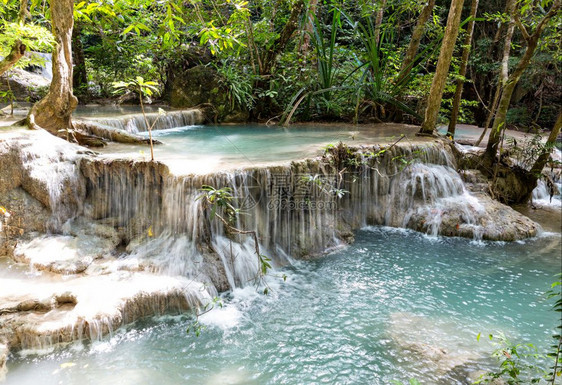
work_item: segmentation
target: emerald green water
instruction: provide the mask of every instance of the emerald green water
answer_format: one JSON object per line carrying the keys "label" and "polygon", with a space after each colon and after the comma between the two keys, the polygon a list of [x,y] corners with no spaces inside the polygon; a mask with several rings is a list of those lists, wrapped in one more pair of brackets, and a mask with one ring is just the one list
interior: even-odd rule
{"label": "emerald green water", "polygon": [[[336,125],[293,126],[286,128],[257,125],[219,126],[189,126],[153,131],[154,138],[163,143],[154,147],[154,156],[156,160],[164,162],[170,166],[175,173],[204,173],[229,169],[287,162],[316,156],[322,154],[323,148],[328,145],[334,145],[340,142],[356,145],[367,143],[383,143],[395,141],[401,133],[407,133],[412,140],[417,129],[413,126],[387,124],[371,126]],[[111,144],[101,150],[106,156],[149,159],[150,153],[147,146],[138,146]],[[146,132],[139,133],[148,136]]]}
{"label": "emerald green water", "polygon": [[[430,238],[410,231],[384,228],[368,228],[358,232],[354,245],[314,261],[301,262],[272,273],[269,277],[273,292],[267,296],[257,294],[252,286],[224,295],[224,307],[204,315],[201,320],[206,326],[199,338],[184,331],[190,320],[188,316],[165,317],[143,321],[117,332],[100,343],[73,346],[45,356],[12,357],[6,384],[369,384],[388,384],[394,379],[405,381],[413,376],[425,384],[467,384],[467,373],[491,365],[488,356],[492,348],[484,339],[476,342],[476,335],[502,332],[515,342],[532,342],[543,350],[551,343],[550,336],[559,321],[543,295],[561,268],[560,233],[513,244],[479,243],[463,239]],[[444,350],[448,353],[437,362],[419,351],[420,345],[430,351]],[[287,274],[286,283],[279,277]]]}

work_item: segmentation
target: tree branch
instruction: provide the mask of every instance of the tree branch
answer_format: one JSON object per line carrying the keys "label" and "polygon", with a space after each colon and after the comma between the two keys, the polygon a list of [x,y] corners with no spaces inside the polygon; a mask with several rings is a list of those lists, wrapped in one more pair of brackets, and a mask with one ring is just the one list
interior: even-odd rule
{"label": "tree branch", "polygon": [[0,76],[18,62],[23,55],[24,55],[27,48],[25,44],[24,44],[19,40],[17,40],[12,47],[10,52],[0,63]]}
{"label": "tree branch", "polygon": [[525,27],[522,23],[518,15],[515,14],[514,16],[514,20],[516,24],[520,30],[523,36],[524,40],[528,42],[531,37],[527,31]]}

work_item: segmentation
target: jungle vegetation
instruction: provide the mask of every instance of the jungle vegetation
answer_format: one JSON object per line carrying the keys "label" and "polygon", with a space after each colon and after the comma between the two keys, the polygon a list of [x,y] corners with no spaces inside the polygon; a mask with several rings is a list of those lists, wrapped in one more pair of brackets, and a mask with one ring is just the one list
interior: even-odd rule
{"label": "jungle vegetation", "polygon": [[[454,139],[456,123],[472,123],[484,128],[482,138],[489,132],[489,138],[479,166],[489,178],[510,174],[511,184],[498,189],[498,197],[509,204],[527,200],[557,138],[561,123],[562,78],[560,71],[562,52],[562,13],[560,0],[513,0],[497,1],[461,0],[420,2],[411,0],[346,1],[342,0],[160,0],[98,0],[84,1],[62,0],[0,0],[0,74],[4,83],[11,68],[33,65],[40,61],[36,52],[52,52],[53,79],[46,95],[34,105],[27,119],[29,128],[43,128],[55,134],[65,129],[68,137],[86,143],[94,143],[93,139],[74,129],[71,116],[78,103],[115,99],[115,82],[131,83],[138,79],[149,82],[161,101],[175,107],[191,107],[202,104],[213,113],[215,120],[274,122],[287,125],[292,121],[406,122],[421,125],[420,134],[433,135],[437,124],[449,123],[448,135]],[[551,131],[547,145],[537,150],[535,158],[526,169],[501,163],[505,128],[515,128],[528,132]],[[132,90],[131,102],[143,102]]]}

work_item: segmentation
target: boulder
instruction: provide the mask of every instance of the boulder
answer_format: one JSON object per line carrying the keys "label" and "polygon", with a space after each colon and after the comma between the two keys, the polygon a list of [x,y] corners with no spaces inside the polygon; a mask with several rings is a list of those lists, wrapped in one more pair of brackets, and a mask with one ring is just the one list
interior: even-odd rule
{"label": "boulder", "polygon": [[406,227],[422,232],[431,233],[433,226],[438,226],[438,234],[446,236],[456,236],[494,241],[515,241],[536,236],[541,229],[540,225],[530,219],[526,216],[482,193],[477,193],[470,196],[463,196],[447,199],[441,199],[437,205],[423,206],[418,208],[411,216]]}
{"label": "boulder", "polygon": [[0,76],[0,91],[6,91],[11,90],[15,97],[15,100],[22,101],[27,101],[34,102],[40,100],[46,93],[50,84],[50,80],[38,74],[19,69],[13,69]]}
{"label": "boulder", "polygon": [[[220,76],[214,67],[208,65],[210,59],[204,53],[199,50],[191,48],[180,62],[173,65],[168,73],[168,82],[166,86],[166,97],[170,105],[175,108],[191,108],[197,106],[209,104],[213,106],[214,112],[218,121],[229,123],[241,123],[246,122],[249,118],[249,113],[233,106],[228,97],[228,91],[221,82]],[[215,119],[208,119],[212,121]]]}

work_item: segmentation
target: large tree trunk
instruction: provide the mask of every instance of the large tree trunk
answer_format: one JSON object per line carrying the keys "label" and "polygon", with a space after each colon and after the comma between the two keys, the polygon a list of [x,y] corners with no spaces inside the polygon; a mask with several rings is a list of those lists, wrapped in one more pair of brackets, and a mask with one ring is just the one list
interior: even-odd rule
{"label": "large tree trunk", "polygon": [[521,76],[530,63],[538,44],[541,33],[546,27],[549,20],[558,12],[561,2],[557,0],[551,7],[548,13],[542,18],[533,34],[529,35],[524,26],[519,24],[523,36],[527,43],[527,46],[522,58],[513,72],[509,77],[503,89],[496,114],[483,159],[484,167],[490,170],[495,160],[498,150],[498,146],[503,132],[506,128],[506,118],[512,95]]}
{"label": "large tree trunk", "polygon": [[427,134],[433,134],[437,122],[438,114],[441,104],[442,97],[449,70],[451,60],[455,44],[458,34],[463,4],[464,0],[452,0],[445,31],[445,35],[442,44],[434,77],[431,86],[424,118],[420,131],[420,133]]}
{"label": "large tree trunk", "polygon": [[77,99],[73,94],[73,82],[72,51],[71,46],[73,23],[73,0],[51,0],[51,7],[52,30],[55,40],[55,46],[52,59],[53,71],[53,77],[48,94],[40,101],[34,105],[28,117],[28,124],[31,129],[42,128],[56,135],[60,130],[69,130],[71,126],[71,115],[77,105]]}
{"label": "large tree trunk", "polygon": [[467,71],[469,57],[471,49],[472,39],[479,0],[472,0],[471,6],[470,19],[467,28],[461,60],[461,65],[459,69],[459,77],[456,82],[456,88],[453,100],[451,116],[448,129],[448,134],[454,138],[455,132],[463,89],[464,81]]}
{"label": "large tree trunk", "polygon": [[415,64],[415,60],[422,38],[424,34],[425,26],[431,15],[435,4],[435,0],[429,0],[427,4],[424,7],[418,18],[418,20],[413,30],[409,45],[402,63],[399,75],[395,83],[400,83],[403,79],[411,70]]}

